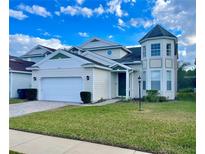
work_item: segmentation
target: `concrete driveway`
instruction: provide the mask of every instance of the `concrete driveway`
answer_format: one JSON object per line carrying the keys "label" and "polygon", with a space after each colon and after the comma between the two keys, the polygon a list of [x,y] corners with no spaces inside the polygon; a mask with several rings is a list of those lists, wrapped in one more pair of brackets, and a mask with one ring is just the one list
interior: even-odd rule
{"label": "concrete driveway", "polygon": [[23,115],[35,112],[44,111],[52,109],[57,109],[55,108],[63,107],[69,105],[80,105],[82,104],[77,104],[66,102],[58,102],[42,101],[30,101],[28,102],[16,104],[10,104],[9,107],[9,117],[14,117]]}

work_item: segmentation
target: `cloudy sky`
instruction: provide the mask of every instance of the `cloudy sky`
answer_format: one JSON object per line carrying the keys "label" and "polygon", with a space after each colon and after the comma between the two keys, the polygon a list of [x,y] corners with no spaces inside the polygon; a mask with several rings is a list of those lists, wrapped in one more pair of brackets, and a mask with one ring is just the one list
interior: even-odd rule
{"label": "cloudy sky", "polygon": [[108,40],[114,41],[126,46],[139,45],[138,40],[144,36],[154,25],[158,23],[178,37],[179,41],[179,60],[193,63],[195,58],[196,45],[195,38],[196,38],[195,25],[196,16],[195,0],[101,0],[97,1],[89,0],[33,0],[10,0],[10,54],[18,56],[23,54],[36,45],[39,44],[54,48],[69,47],[73,45],[79,45],[88,39],[95,36]]}

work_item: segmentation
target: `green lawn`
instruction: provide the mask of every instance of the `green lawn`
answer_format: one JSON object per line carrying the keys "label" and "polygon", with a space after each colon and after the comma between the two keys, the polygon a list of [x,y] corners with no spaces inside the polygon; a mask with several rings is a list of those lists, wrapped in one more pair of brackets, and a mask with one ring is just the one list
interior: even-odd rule
{"label": "green lawn", "polygon": [[76,107],[70,106],[51,111],[35,113],[21,117],[13,118],[10,119],[10,128],[13,128],[26,131],[70,138],[83,140],[117,146],[130,148],[138,150],[159,153],[165,153],[192,154],[196,152],[195,147],[196,141],[195,130],[196,132],[195,115],[195,102],[190,102],[176,101],[178,102],[162,103],[148,103],[144,104],[144,111],[138,111],[138,105],[133,103],[118,103],[104,106],[82,107]]}
{"label": "green lawn", "polygon": [[26,99],[22,99],[12,98],[13,99],[9,99],[9,104],[13,104],[26,102],[27,100]]}
{"label": "green lawn", "polygon": [[18,152],[17,152],[10,150],[9,149],[9,154],[23,154]]}

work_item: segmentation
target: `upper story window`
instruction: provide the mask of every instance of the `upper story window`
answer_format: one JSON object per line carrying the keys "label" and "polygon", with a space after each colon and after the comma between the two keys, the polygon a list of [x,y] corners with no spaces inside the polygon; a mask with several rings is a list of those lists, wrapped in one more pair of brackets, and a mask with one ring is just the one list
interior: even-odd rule
{"label": "upper story window", "polygon": [[167,56],[171,56],[171,44],[170,43],[166,45],[166,54]]}
{"label": "upper story window", "polygon": [[160,56],[160,43],[155,43],[157,44],[151,44],[151,56]]}
{"label": "upper story window", "polygon": [[143,46],[143,58],[147,57],[146,56],[146,46]]}
{"label": "upper story window", "polygon": [[160,90],[160,71],[151,71],[151,89],[154,90]]}

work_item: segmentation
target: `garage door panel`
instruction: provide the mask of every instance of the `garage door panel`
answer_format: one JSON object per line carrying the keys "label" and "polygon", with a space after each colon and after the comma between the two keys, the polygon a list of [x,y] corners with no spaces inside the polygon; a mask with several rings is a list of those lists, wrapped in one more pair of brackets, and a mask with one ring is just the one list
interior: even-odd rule
{"label": "garage door panel", "polygon": [[43,100],[64,101],[77,102],[81,102],[80,95],[80,91],[82,91],[82,78],[78,77],[69,77],[67,78],[43,78],[41,84],[42,101]]}

